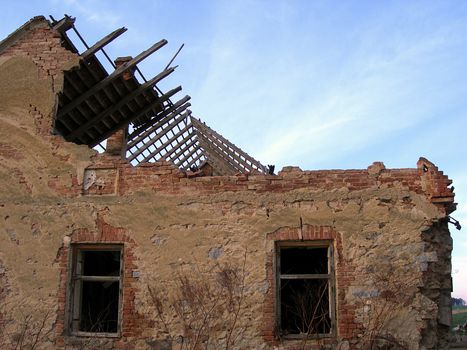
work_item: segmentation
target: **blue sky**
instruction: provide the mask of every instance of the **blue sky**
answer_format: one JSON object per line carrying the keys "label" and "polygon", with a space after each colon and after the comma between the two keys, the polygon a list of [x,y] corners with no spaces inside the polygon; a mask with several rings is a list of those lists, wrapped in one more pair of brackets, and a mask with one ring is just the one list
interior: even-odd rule
{"label": "blue sky", "polygon": [[[0,32],[2,38],[35,15],[52,15],[58,19],[65,13],[77,17],[76,26],[91,45],[117,27],[126,26],[129,31],[107,47],[111,57],[137,54],[162,38],[169,40],[169,45],[139,65],[148,78],[160,72],[181,44],[186,44],[176,61],[180,66],[170,78],[163,82],[164,90],[182,84],[185,94],[192,96],[192,109],[195,115],[264,164],[275,164],[278,171],[283,165],[297,165],[304,169],[365,168],[374,161],[382,161],[390,168],[414,167],[420,155],[428,158],[453,179],[459,209],[452,215],[467,228],[467,1],[461,1],[239,1],[191,1],[43,0],[39,1],[2,1]],[[467,299],[467,229],[457,230],[450,226],[454,242],[453,260],[454,296]]]}

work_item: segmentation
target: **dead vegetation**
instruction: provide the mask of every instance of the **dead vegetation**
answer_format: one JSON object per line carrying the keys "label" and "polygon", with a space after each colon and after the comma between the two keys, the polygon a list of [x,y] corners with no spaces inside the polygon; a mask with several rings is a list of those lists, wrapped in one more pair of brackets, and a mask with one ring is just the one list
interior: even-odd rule
{"label": "dead vegetation", "polygon": [[51,344],[53,334],[52,321],[52,315],[50,310],[42,310],[42,312],[36,312],[42,308],[35,308],[34,317],[26,307],[27,312],[24,311],[23,307],[9,308],[7,304],[0,315],[0,349],[11,350],[33,350],[40,349],[46,344]]}
{"label": "dead vegetation", "polygon": [[148,287],[149,298],[157,319],[157,323],[165,338],[164,341],[175,349],[184,350],[207,349],[232,349],[241,338],[244,327],[239,327],[238,321],[244,309],[245,283],[246,273],[245,269],[246,257],[245,253],[242,265],[238,267],[227,263],[221,264],[216,264],[213,270],[207,273],[201,272],[179,274],[171,287],[166,289],[157,284]]}
{"label": "dead vegetation", "polygon": [[416,291],[416,287],[417,278],[408,273],[403,274],[394,272],[394,269],[389,269],[382,272],[378,272],[373,275],[374,286],[377,293],[368,297],[359,297],[358,307],[363,311],[362,326],[358,331],[357,338],[362,349],[367,350],[408,350],[409,346],[406,341],[399,338],[391,325],[391,321],[395,318],[402,308],[408,308],[413,300]]}

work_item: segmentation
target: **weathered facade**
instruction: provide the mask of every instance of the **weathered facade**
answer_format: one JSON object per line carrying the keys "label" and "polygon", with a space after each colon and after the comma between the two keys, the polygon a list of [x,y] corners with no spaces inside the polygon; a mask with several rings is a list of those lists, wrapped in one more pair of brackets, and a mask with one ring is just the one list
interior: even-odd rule
{"label": "weathered facade", "polygon": [[[276,175],[195,119],[185,128],[192,135],[162,152],[169,142],[150,150],[147,139],[154,140],[186,110],[170,113],[187,102],[164,104],[173,94],[146,96],[139,106],[158,118],[140,114],[134,119],[130,96],[136,97],[142,83],[123,81],[135,66],[125,66],[115,75],[121,83],[103,75],[87,85],[90,78],[74,79],[95,62],[92,50],[79,54],[67,45],[62,21],[51,23],[38,16],[0,43],[0,152],[2,185],[0,189],[0,343],[3,350],[21,342],[25,347],[62,349],[97,348],[133,349],[224,348],[246,349],[361,348],[385,344],[391,348],[448,349],[451,281],[450,255],[452,244],[448,227],[448,215],[456,208],[450,180],[429,161],[420,157],[414,169],[388,169],[378,161],[366,169],[303,171],[297,167],[285,167]],[[90,147],[109,137],[107,152],[99,154]],[[113,85],[97,103],[93,100],[105,81]],[[120,131],[130,123],[138,133]],[[190,289],[198,310],[190,309]],[[112,91],[125,93],[112,102]],[[173,132],[173,141],[185,135]],[[136,147],[128,154],[129,144]]]}

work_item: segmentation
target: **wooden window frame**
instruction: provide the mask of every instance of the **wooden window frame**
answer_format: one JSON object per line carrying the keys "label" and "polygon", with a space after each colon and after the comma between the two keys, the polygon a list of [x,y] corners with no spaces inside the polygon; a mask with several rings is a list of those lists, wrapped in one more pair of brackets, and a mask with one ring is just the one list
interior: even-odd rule
{"label": "wooden window frame", "polygon": [[[276,301],[275,305],[276,313],[276,325],[280,338],[294,340],[300,339],[315,339],[336,337],[337,333],[336,329],[337,324],[336,319],[336,300],[334,251],[333,240],[321,240],[317,241],[275,241],[275,257],[274,261],[275,265],[276,287]],[[320,279],[328,281],[329,312],[331,324],[331,328],[329,333],[317,333],[305,335],[299,334],[282,334],[281,315],[281,279]],[[280,266],[281,256],[281,250],[285,248],[290,248],[292,247],[327,248],[327,252],[328,274],[281,274]]]}
{"label": "wooden window frame", "polygon": [[[69,265],[70,267],[68,285],[68,305],[66,317],[68,326],[68,334],[72,336],[95,337],[102,337],[117,338],[121,336],[122,310],[123,291],[124,253],[124,244],[77,244],[72,244],[70,248],[71,253],[69,257]],[[82,303],[81,296],[82,281],[105,282],[119,282],[118,314],[117,327],[117,332],[88,332],[79,330],[79,324],[80,320],[79,316]],[[85,251],[120,251],[120,267],[118,276],[89,276],[83,275],[79,272],[78,261],[80,254]]]}

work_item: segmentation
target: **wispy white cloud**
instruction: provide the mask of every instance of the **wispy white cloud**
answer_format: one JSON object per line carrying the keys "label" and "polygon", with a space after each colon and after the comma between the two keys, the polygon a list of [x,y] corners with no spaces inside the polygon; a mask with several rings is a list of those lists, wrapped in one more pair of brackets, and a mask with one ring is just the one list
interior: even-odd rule
{"label": "wispy white cloud", "polygon": [[[297,161],[307,154],[312,154],[316,159],[354,151],[387,137],[392,133],[412,127],[433,116],[432,98],[437,93],[428,86],[429,79],[427,70],[433,62],[439,58],[451,37],[452,27],[433,30],[429,33],[407,33],[406,38],[398,28],[391,28],[396,34],[386,33],[387,28],[376,20],[376,27],[365,27],[365,31],[352,33],[356,44],[344,59],[338,64],[326,61],[322,54],[329,54],[328,48],[312,47],[307,48],[277,45],[274,50],[281,52],[268,57],[270,50],[254,34],[257,24],[268,20],[260,16],[253,22],[244,11],[240,19],[235,9],[221,14],[210,49],[209,69],[199,91],[195,92],[197,104],[207,107],[202,116],[208,120],[215,120],[227,136],[232,135],[239,144],[249,145],[251,152],[261,159],[278,164],[285,164],[286,160]],[[277,44],[266,35],[265,40],[270,45]],[[233,22],[242,24],[231,31]],[[273,28],[271,35],[280,36]],[[236,133],[240,124],[243,133]],[[305,38],[306,45],[314,44]],[[419,100],[424,93],[426,100]],[[322,131],[318,125],[326,125]],[[255,50],[255,45],[264,52]],[[440,74],[432,71],[431,76]],[[383,34],[389,37],[381,40]]]}

